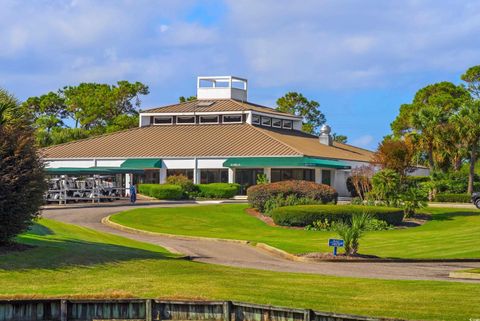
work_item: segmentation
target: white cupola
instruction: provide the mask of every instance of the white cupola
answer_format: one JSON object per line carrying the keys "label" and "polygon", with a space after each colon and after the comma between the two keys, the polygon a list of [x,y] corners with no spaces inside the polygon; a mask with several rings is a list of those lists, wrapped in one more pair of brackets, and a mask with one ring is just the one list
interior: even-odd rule
{"label": "white cupola", "polygon": [[197,99],[201,100],[216,99],[233,99],[241,101],[247,101],[247,85],[248,81],[245,79],[233,76],[201,76],[197,78]]}

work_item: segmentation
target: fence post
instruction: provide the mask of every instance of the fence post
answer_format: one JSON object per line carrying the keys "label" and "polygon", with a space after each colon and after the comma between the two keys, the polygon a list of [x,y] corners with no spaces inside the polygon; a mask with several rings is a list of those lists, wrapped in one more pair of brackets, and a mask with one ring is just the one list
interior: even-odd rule
{"label": "fence post", "polygon": [[147,299],[145,302],[145,309],[146,313],[145,318],[146,321],[152,321],[153,319],[153,306],[152,301],[151,299]]}
{"label": "fence post", "polygon": [[304,321],[311,321],[311,317],[313,313],[313,311],[309,309],[307,309],[306,311],[305,309],[304,316]]}
{"label": "fence post", "polygon": [[67,300],[61,300],[60,307],[60,320],[63,321],[67,321],[68,319],[68,304]]}
{"label": "fence post", "polygon": [[231,321],[231,308],[232,304],[231,301],[225,301],[223,304],[223,315],[224,313],[223,321]]}

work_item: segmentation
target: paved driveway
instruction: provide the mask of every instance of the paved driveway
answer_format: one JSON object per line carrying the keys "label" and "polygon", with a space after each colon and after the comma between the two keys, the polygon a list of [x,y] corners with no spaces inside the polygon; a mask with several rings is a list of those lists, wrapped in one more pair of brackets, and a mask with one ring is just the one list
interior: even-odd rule
{"label": "paved driveway", "polygon": [[[99,231],[118,235],[132,239],[161,246],[171,251],[191,256],[194,261],[237,267],[286,272],[308,273],[352,277],[407,280],[446,280],[456,282],[478,282],[473,280],[459,280],[447,278],[450,271],[480,267],[480,263],[370,263],[328,262],[315,263],[295,262],[274,255],[256,247],[244,244],[222,241],[189,239],[180,237],[172,237],[137,234],[118,230],[100,223],[103,217],[135,207],[129,206],[104,206],[102,207],[78,208],[64,208],[46,209],[41,213],[44,217],[68,223],[86,227]],[[189,204],[162,204],[148,205],[149,207],[194,206],[199,205]],[[134,208],[143,208],[147,205],[141,205]]]}

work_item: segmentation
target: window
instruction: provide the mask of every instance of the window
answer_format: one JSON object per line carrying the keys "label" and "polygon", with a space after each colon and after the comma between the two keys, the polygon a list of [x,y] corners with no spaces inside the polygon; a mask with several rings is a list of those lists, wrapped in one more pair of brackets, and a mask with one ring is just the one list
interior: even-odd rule
{"label": "window", "polygon": [[228,183],[228,169],[201,169],[200,172],[200,183],[202,184],[219,183]]}
{"label": "window", "polygon": [[323,184],[331,186],[331,170],[322,170],[321,175],[322,175],[322,179],[321,180],[322,184]]}
{"label": "window", "polygon": [[252,115],[252,124],[260,125],[260,116],[258,115]]}
{"label": "window", "polygon": [[193,169],[167,169],[167,177],[172,176],[176,176],[181,175],[185,176],[189,179],[193,181]]}
{"label": "window", "polygon": [[219,121],[219,116],[217,115],[213,116],[200,116],[200,123],[206,123],[217,124]]}
{"label": "window", "polygon": [[281,128],[282,128],[282,121],[281,119],[273,118],[272,121],[272,127]]}
{"label": "window", "polygon": [[223,115],[223,122],[226,123],[241,123],[242,121],[242,115]]}
{"label": "window", "polygon": [[154,117],[154,125],[169,125],[173,123],[173,117]]}
{"label": "window", "polygon": [[290,129],[292,129],[292,121],[290,120],[283,120],[283,128]]}
{"label": "window", "polygon": [[263,127],[264,126],[271,126],[271,120],[273,120],[269,117],[261,117]]}
{"label": "window", "polygon": [[315,173],[314,169],[297,169],[271,169],[271,181],[274,182],[292,180],[298,180],[315,181]]}
{"label": "window", "polygon": [[176,119],[177,124],[195,124],[195,117],[193,116],[177,116],[177,121]]}

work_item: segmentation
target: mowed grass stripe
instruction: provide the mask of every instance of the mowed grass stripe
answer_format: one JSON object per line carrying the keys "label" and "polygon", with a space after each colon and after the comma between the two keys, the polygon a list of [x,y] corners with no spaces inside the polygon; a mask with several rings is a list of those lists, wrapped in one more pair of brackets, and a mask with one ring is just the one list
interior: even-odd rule
{"label": "mowed grass stripe", "polygon": [[[223,204],[191,207],[135,209],[117,214],[110,218],[114,222],[139,229],[156,232],[183,235],[246,240],[257,242],[262,242],[295,254],[311,252],[326,252],[331,250],[327,245],[328,238],[334,237],[336,233],[328,232],[309,231],[298,229],[288,229],[270,226],[244,212],[248,205],[240,204]],[[376,255],[382,257],[429,259],[454,258],[480,258],[480,211],[456,209],[429,208],[424,210],[432,215],[432,220],[421,226],[412,228],[386,231],[367,232],[361,242],[360,252],[364,254]]]}

